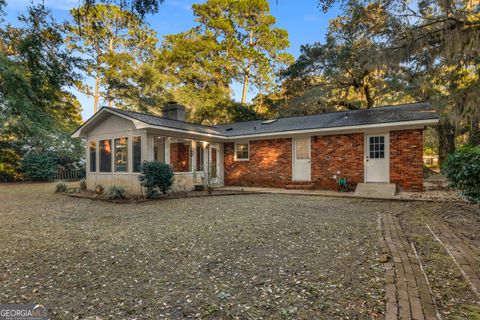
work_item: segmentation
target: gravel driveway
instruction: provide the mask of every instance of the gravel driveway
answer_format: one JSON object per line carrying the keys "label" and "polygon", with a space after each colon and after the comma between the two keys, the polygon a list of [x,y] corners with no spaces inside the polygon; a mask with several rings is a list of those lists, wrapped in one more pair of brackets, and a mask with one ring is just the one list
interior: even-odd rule
{"label": "gravel driveway", "polygon": [[44,303],[54,319],[97,316],[101,318],[230,318],[249,319],[272,318],[381,318],[384,311],[384,273],[382,265],[377,262],[379,250],[376,209],[357,200],[278,195],[251,195],[181,199],[133,204],[114,204],[53,194],[53,184],[12,184],[0,186],[0,301],[15,303]]}

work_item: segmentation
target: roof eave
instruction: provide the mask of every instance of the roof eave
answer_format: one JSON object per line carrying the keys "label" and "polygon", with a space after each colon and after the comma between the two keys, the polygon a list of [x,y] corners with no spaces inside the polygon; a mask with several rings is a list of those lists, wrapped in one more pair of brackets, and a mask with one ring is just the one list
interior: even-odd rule
{"label": "roof eave", "polygon": [[433,119],[416,120],[392,122],[387,122],[371,124],[335,127],[324,128],[304,129],[272,132],[268,133],[261,133],[237,135],[232,135],[227,137],[227,140],[232,141],[243,139],[268,137],[275,137],[289,135],[314,134],[320,134],[324,135],[348,132],[361,132],[365,130],[376,129],[385,129],[390,128],[390,130],[398,130],[408,128],[419,128],[437,124],[439,120],[438,118],[431,118]]}

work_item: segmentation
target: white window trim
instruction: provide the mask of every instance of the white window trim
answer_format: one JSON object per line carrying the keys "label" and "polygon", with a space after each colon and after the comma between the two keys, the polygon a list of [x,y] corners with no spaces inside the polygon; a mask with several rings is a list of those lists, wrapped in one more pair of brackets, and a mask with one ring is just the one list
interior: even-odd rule
{"label": "white window trim", "polygon": [[[98,166],[98,160],[97,162],[98,154],[98,141],[96,140],[88,140],[88,146],[87,144],[88,154],[88,172],[91,173],[97,173],[99,169]],[[95,171],[91,171],[91,164],[92,160],[91,153],[90,147],[91,149],[91,144],[92,142],[95,143]]]}
{"label": "white window trim", "polygon": [[[129,147],[131,143],[131,139],[128,138],[130,137],[121,137],[117,138],[112,138],[113,144],[113,155],[112,153],[113,159],[113,165],[112,169],[114,174],[126,174],[130,173],[130,158],[129,160],[130,155],[129,150],[130,152]],[[118,171],[116,165],[116,157],[117,149],[116,140],[127,139],[127,143],[126,145],[127,149],[127,153],[126,162],[127,162],[126,169],[125,171]]]}
{"label": "white window trim", "polygon": [[[104,138],[98,140],[98,149],[97,147],[98,153],[98,166],[97,173],[106,174],[113,174],[115,173],[114,168],[114,142],[115,138]],[[110,171],[101,171],[101,163],[100,165],[101,159],[101,150],[100,143],[101,141],[105,141],[109,139],[111,148]]]}
{"label": "white window trim", "polygon": [[[250,159],[250,142],[248,141],[239,141],[234,143],[234,160],[237,161],[249,161]],[[248,153],[248,157],[246,158],[238,158],[237,155],[237,144],[247,144]]]}

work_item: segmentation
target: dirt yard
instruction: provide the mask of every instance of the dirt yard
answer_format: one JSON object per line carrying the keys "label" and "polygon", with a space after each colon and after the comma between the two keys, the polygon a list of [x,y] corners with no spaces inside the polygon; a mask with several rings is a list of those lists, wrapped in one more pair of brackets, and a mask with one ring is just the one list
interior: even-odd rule
{"label": "dirt yard", "polygon": [[[46,305],[52,318],[61,319],[96,317],[103,319],[155,319],[159,318],[256,319],[274,318],[309,319],[385,319],[385,272],[381,243],[382,231],[377,228],[380,213],[400,216],[407,236],[417,244],[419,253],[432,277],[432,286],[444,319],[475,315],[478,302],[472,294],[465,293],[465,284],[449,257],[438,248],[438,254],[430,258],[429,247],[431,239],[424,229],[424,219],[443,219],[473,245],[477,245],[480,232],[477,207],[466,205],[459,209],[433,203],[411,203],[284,195],[248,195],[161,200],[134,204],[117,204],[53,194],[54,184],[0,184],[0,303],[41,303]],[[445,281],[449,281],[448,292],[444,293]]]}

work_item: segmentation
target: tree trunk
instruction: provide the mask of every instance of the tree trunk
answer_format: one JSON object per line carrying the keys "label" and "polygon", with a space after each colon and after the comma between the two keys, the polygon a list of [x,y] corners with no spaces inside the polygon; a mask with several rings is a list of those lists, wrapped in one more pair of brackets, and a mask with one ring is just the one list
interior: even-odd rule
{"label": "tree trunk", "polygon": [[249,75],[250,74],[246,73],[244,78],[242,94],[241,103],[243,106],[246,102],[246,98],[248,86]]}
{"label": "tree trunk", "polygon": [[99,79],[98,74],[95,79],[94,97],[94,113],[96,113],[98,109],[99,95]]}
{"label": "tree trunk", "polygon": [[364,85],[364,91],[367,102],[367,108],[372,108],[373,106],[373,98],[372,100],[370,89],[368,85]]}
{"label": "tree trunk", "polygon": [[469,138],[468,143],[471,145],[476,145],[476,146],[480,145],[480,128],[479,121],[477,117],[475,117],[471,122],[469,133]]}
{"label": "tree trunk", "polygon": [[439,165],[441,165],[446,158],[447,158],[449,154],[453,153],[455,150],[455,140],[456,132],[455,127],[449,120],[445,119],[441,119],[437,126],[438,139],[439,143]]}
{"label": "tree trunk", "polygon": [[[251,64],[251,60],[249,57],[247,67],[244,78],[242,94],[241,103],[243,106],[246,102],[246,98],[247,94],[249,77],[250,73]],[[249,44],[251,48],[253,45],[253,31],[250,31],[249,36]]]}
{"label": "tree trunk", "polygon": [[[107,93],[109,109],[113,107],[113,101],[111,95],[110,85],[109,83]],[[113,53],[113,35],[109,40],[109,49],[110,53]]]}

